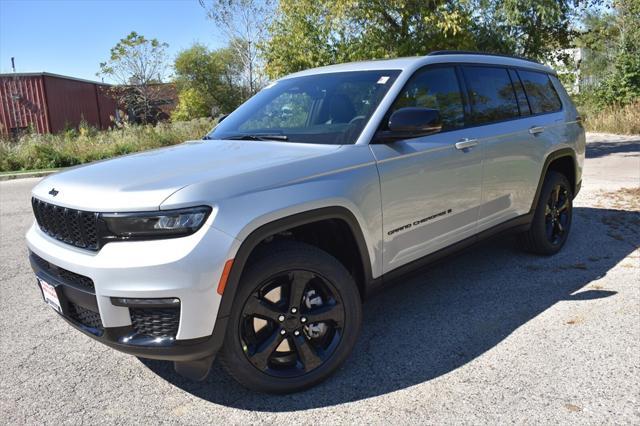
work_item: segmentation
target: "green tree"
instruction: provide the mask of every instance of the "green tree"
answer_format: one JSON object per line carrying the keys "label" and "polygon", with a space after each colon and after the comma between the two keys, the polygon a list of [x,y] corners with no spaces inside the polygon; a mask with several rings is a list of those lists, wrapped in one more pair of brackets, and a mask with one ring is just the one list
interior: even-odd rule
{"label": "green tree", "polygon": [[615,0],[614,4],[616,24],[619,30],[619,34],[611,67],[605,76],[604,80],[597,90],[597,98],[600,104],[620,104],[624,105],[640,100],[640,0]]}
{"label": "green tree", "polygon": [[208,117],[211,113],[213,108],[207,102],[204,96],[194,88],[184,87],[178,91],[178,103],[171,115],[171,121],[187,121],[195,118]]}
{"label": "green tree", "polygon": [[617,24],[615,15],[608,10],[602,11],[593,10],[586,13],[583,18],[583,28],[581,34],[577,37],[576,46],[580,48],[584,48],[587,52],[580,65],[580,69],[583,76],[592,77],[597,84],[597,79],[607,75],[613,68],[613,64],[618,43],[620,36],[620,28]]}
{"label": "green tree", "polygon": [[270,39],[262,45],[267,73],[271,78],[306,68],[345,61],[424,54],[431,50],[454,48],[473,48],[473,37],[464,31],[470,24],[470,11],[458,5],[467,1],[434,0],[422,1],[388,0],[281,0],[275,18],[270,27]]}
{"label": "green tree", "polygon": [[167,43],[163,43],[155,39],[148,39],[134,31],[121,40],[110,50],[110,59],[99,64],[100,70],[97,75],[109,78],[126,87],[126,90],[117,90],[113,93],[120,98],[122,102],[129,101],[129,107],[135,109],[134,114],[144,122],[152,120],[154,102],[159,100],[160,92],[153,87],[156,83],[161,83],[167,68],[166,55]]}
{"label": "green tree", "polygon": [[227,48],[216,50],[209,50],[205,45],[195,44],[193,46],[180,52],[177,56],[174,64],[175,78],[179,96],[179,103],[173,114],[173,119],[182,120],[232,112],[243,100],[242,75],[242,65],[234,49]]}
{"label": "green tree", "polygon": [[569,47],[576,33],[572,22],[582,9],[601,0],[346,0],[281,0],[270,30],[271,38],[264,43],[263,49],[268,76],[274,77],[306,68],[354,60],[422,55],[434,50],[474,50],[521,55],[537,59],[548,59],[560,48]]}
{"label": "green tree", "polygon": [[534,59],[543,60],[562,59],[560,50],[571,47],[578,32],[574,24],[581,15],[591,7],[602,2],[601,0],[471,0],[470,4],[473,11],[473,24],[470,30],[474,35],[478,48],[485,51],[518,55]]}

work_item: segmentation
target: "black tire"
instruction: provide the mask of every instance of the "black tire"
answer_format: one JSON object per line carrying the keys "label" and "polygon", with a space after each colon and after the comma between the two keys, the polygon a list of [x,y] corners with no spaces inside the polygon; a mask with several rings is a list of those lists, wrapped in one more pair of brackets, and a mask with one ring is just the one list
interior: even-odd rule
{"label": "black tire", "polygon": [[[271,393],[290,393],[311,387],[326,379],[346,360],[356,343],[360,330],[362,315],[359,291],[353,278],[339,261],[327,253],[315,247],[303,243],[291,242],[272,242],[252,260],[243,273],[231,313],[223,347],[219,358],[226,371],[243,386],[255,391]],[[312,322],[313,318],[322,319],[322,314],[329,320]],[[262,322],[260,330],[256,330],[256,320]],[[277,293],[278,301],[273,301],[272,291]],[[286,343],[285,351],[281,349],[284,339]],[[292,306],[299,306],[295,314]]]}
{"label": "black tire", "polygon": [[519,242],[526,251],[542,255],[553,255],[560,251],[566,242],[571,228],[573,192],[568,179],[562,174],[551,170],[545,178],[535,211],[533,220],[529,230],[519,235]]}

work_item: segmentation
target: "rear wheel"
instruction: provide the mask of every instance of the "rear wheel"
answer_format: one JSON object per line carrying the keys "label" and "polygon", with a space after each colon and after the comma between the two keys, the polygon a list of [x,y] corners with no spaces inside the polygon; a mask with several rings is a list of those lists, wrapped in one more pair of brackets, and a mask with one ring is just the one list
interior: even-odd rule
{"label": "rear wheel", "polygon": [[567,240],[571,226],[572,218],[572,206],[573,194],[568,179],[561,173],[550,171],[545,179],[530,229],[526,232],[520,235],[520,242],[524,249],[531,252],[544,255],[553,255],[561,249]]}
{"label": "rear wheel", "polygon": [[227,371],[241,384],[253,390],[276,393],[285,393],[301,390],[314,385],[328,377],[350,354],[359,333],[361,318],[361,304],[357,287],[353,279],[341,263],[327,253],[315,247],[296,242],[273,243],[269,251],[265,251],[249,265],[241,280],[232,311],[220,359]]}

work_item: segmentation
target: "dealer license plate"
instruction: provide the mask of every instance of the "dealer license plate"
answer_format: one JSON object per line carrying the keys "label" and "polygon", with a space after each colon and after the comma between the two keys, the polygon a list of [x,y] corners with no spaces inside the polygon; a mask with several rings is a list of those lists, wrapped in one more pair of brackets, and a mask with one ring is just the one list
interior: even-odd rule
{"label": "dealer license plate", "polygon": [[48,304],[61,314],[62,312],[60,302],[57,293],[56,288],[42,279],[38,277],[38,281],[42,291],[45,302]]}

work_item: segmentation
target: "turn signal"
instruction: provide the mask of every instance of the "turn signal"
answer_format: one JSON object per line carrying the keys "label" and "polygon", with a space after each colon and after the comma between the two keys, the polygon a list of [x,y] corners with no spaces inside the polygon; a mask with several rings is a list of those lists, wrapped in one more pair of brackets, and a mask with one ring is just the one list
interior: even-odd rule
{"label": "turn signal", "polygon": [[233,263],[234,259],[230,259],[228,260],[227,260],[224,266],[223,270],[217,289],[217,293],[221,296],[224,292],[227,282]]}

